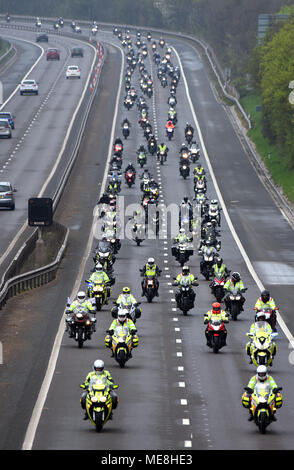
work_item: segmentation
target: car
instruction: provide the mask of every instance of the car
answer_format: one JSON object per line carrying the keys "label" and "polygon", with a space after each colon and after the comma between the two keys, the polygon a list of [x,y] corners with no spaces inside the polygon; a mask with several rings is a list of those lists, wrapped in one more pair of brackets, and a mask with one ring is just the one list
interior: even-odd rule
{"label": "car", "polygon": [[49,40],[48,35],[45,33],[41,34],[39,34],[36,38],[36,42],[48,42]]}
{"label": "car", "polygon": [[67,68],[66,73],[66,77],[67,79],[72,77],[75,78],[80,78],[81,75],[79,67],[75,65],[69,65]]}
{"label": "car", "polygon": [[14,193],[18,191],[17,190],[13,188],[10,182],[0,182],[0,207],[7,207],[14,211],[15,206]]}
{"label": "car", "polygon": [[38,85],[35,79],[26,79],[24,81],[23,79],[20,85],[20,95],[27,94],[33,94],[38,95]]}
{"label": "car", "polygon": [[11,138],[12,136],[11,127],[9,123],[8,119],[0,119],[0,137],[4,137]]}
{"label": "car", "polygon": [[73,47],[71,51],[71,57],[83,57],[83,53],[84,53],[82,48],[80,47]]}
{"label": "car", "polygon": [[11,129],[14,129],[15,126],[14,123],[15,116],[14,116],[9,112],[0,111],[0,119],[7,119],[11,127]]}
{"label": "car", "polygon": [[58,49],[54,48],[49,48],[51,49],[47,49],[46,54],[46,60],[60,60],[60,53]]}

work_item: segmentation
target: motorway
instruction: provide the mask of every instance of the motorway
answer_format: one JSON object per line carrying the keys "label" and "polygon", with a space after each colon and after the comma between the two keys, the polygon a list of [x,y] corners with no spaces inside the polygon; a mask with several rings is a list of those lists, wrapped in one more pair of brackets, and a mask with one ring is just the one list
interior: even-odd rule
{"label": "motorway", "polygon": [[[138,301],[142,301],[142,316],[137,323],[140,343],[124,370],[119,368],[104,345],[105,332],[112,319],[106,306],[99,315],[97,331],[81,351],[64,333],[64,309],[66,297],[80,289],[93,266],[91,253],[96,241],[91,239],[92,214],[104,181],[104,169],[114,137],[119,136],[121,119],[126,116],[132,122],[131,134],[124,147],[124,165],[129,161],[136,162],[135,151],[145,140],[137,122],[138,114],[136,106],[128,112],[123,106],[124,89],[120,91],[120,78],[125,66],[118,40],[108,32],[98,34],[106,49],[106,58],[97,95],[94,102],[78,160],[71,175],[71,179],[56,213],[56,220],[71,228],[69,243],[57,280],[46,286],[10,300],[0,314],[1,324],[0,334],[4,344],[4,364],[0,370],[1,418],[0,449],[36,449],[149,450],[214,449],[293,449],[293,423],[294,411],[290,396],[294,388],[289,339],[279,326],[278,351],[272,371],[275,380],[283,387],[284,405],[277,414],[278,421],[270,426],[265,436],[260,435],[254,424],[247,421],[247,411],[242,408],[240,397],[254,371],[245,354],[246,334],[253,320],[252,309],[259,293],[259,281],[269,287],[280,308],[282,317],[290,332],[294,332],[291,305],[294,276],[293,231],[258,178],[234,131],[224,107],[217,101],[206,72],[195,49],[183,41],[174,39],[168,42],[173,47],[172,62],[182,67],[182,75],[177,92],[178,121],[174,138],[169,144],[168,160],[162,167],[149,155],[147,165],[161,184],[161,202],[179,204],[185,194],[193,198],[192,178],[183,181],[178,172],[178,151],[183,140],[185,123],[199,124],[197,141],[201,143],[201,162],[207,171],[212,166],[213,173],[208,176],[208,197],[224,197],[221,229],[222,257],[229,268],[240,272],[247,288],[245,310],[236,322],[229,322],[227,346],[216,357],[205,345],[203,317],[213,301],[208,284],[199,273],[199,256],[193,256],[189,263],[192,272],[199,277],[200,285],[196,290],[196,307],[186,318],[175,308],[172,278],[181,271],[171,254],[171,241],[167,238],[144,241],[140,248],[125,238],[115,264],[116,283],[111,297],[115,299],[124,285],[129,285]],[[80,386],[96,358],[102,358],[118,384],[120,401],[113,418],[98,436],[83,415],[79,404]],[[164,127],[166,120],[168,90],[161,87],[156,76],[156,70],[149,54],[145,62],[154,79],[154,96],[150,101],[150,110],[159,141],[165,140]],[[160,295],[151,305],[141,298],[139,271],[150,255],[163,270],[160,280]],[[122,183],[125,206],[140,202],[139,179],[131,190]],[[134,85],[138,88],[138,72],[134,71]],[[231,231],[231,222],[238,236],[234,238]],[[43,380],[53,345],[48,372]],[[30,420],[35,403],[35,420]],[[116,96],[119,91],[116,121]],[[247,253],[250,263],[241,255]],[[43,381],[43,388],[38,400],[39,391]],[[57,37],[63,43],[69,40]],[[213,186],[215,176],[218,187]],[[225,207],[229,218],[224,217]]]}

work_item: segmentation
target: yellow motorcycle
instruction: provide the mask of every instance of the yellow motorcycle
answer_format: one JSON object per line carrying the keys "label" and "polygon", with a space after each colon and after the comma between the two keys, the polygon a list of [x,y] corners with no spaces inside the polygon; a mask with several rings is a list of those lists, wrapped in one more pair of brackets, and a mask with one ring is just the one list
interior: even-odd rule
{"label": "yellow motorcycle", "polygon": [[99,280],[92,282],[88,280],[85,281],[88,283],[87,294],[90,299],[95,299],[95,303],[97,311],[100,311],[105,304],[106,304],[107,298],[108,296],[107,287],[104,281],[100,280]]}
{"label": "yellow motorcycle", "polygon": [[246,351],[252,362],[256,367],[260,365],[271,366],[273,361],[273,357],[275,356],[277,349],[276,343],[273,342],[272,339],[276,333],[269,334],[261,325],[258,329],[254,334],[248,333],[245,335],[251,338],[251,342],[246,345]]}
{"label": "yellow motorcycle", "polygon": [[282,390],[282,386],[272,390],[269,384],[261,383],[257,383],[253,391],[251,388],[245,387],[245,392],[242,396],[242,405],[246,408],[250,409],[252,415],[255,423],[258,427],[261,433],[265,435],[267,426],[274,420],[273,417],[276,410],[282,406],[283,402],[283,397],[281,393],[278,393]]}
{"label": "yellow motorcycle", "polygon": [[127,326],[117,326],[114,331],[112,338],[108,334],[105,338],[105,343],[106,347],[112,348],[112,352],[115,359],[119,364],[122,369],[128,360],[132,357],[131,353],[132,349],[138,346],[139,339],[136,334],[131,334]]}
{"label": "yellow motorcycle", "polygon": [[[106,380],[98,379],[91,387],[88,392],[86,400],[86,411],[91,422],[95,427],[97,432],[101,432],[103,427],[109,419],[112,411],[112,399],[110,393],[110,387]],[[112,388],[114,389],[118,388],[118,385],[113,385]]]}

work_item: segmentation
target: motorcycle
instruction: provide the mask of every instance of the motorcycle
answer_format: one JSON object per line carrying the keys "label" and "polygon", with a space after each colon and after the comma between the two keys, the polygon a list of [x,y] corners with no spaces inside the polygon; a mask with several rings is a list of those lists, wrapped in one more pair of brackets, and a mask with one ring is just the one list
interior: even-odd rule
{"label": "motorcycle", "polygon": [[96,318],[90,318],[89,312],[84,307],[80,306],[75,309],[71,318],[71,319],[66,321],[67,326],[70,331],[70,336],[74,338],[77,342],[79,348],[82,348],[84,343],[87,339],[90,340],[93,332],[95,331],[95,326]]}
{"label": "motorcycle", "polygon": [[102,280],[93,282],[89,281],[90,280],[85,280],[85,281],[88,285],[87,290],[87,294],[90,299],[94,299],[96,308],[97,311],[101,311],[102,307],[107,303],[108,294],[106,285]]}
{"label": "motorcycle", "polygon": [[248,387],[245,387],[245,393],[242,397],[242,405],[246,408],[250,408],[254,421],[257,426],[262,434],[266,434],[266,429],[273,420],[274,413],[277,409],[281,407],[283,403],[283,397],[281,393],[279,393],[282,389],[282,387],[279,387],[272,390],[268,383],[257,383],[254,388],[254,390]]}
{"label": "motorcycle", "polygon": [[268,334],[264,329],[266,322],[257,322],[257,330],[255,334],[247,333],[246,334],[251,340],[250,344],[246,348],[246,352],[250,357],[253,364],[257,367],[260,365],[271,366],[273,361],[273,356],[276,352],[276,344],[271,340],[278,335],[275,333]]}
{"label": "motorcycle", "polygon": [[126,97],[124,101],[124,106],[128,109],[126,110],[130,110],[133,106],[133,102],[131,98],[130,97]]}
{"label": "motorcycle", "polygon": [[218,273],[214,278],[212,282],[211,288],[212,292],[215,297],[217,301],[217,302],[221,302],[225,294],[224,286],[226,281],[224,274]]}
{"label": "motorcycle", "polygon": [[[139,340],[137,335],[130,333],[128,327],[124,326],[117,326],[114,331],[112,337],[111,347],[113,355],[115,359],[118,363],[121,368],[123,368],[128,360],[132,357],[131,353],[132,349],[138,346],[138,342]],[[105,341],[105,345],[110,348],[110,340],[109,336],[106,336]],[[109,331],[106,332],[109,333]]]}
{"label": "motorcycle", "polygon": [[198,180],[194,181],[194,191],[195,195],[199,193],[206,193],[207,189],[205,178],[200,178],[202,179],[196,179]]}
{"label": "motorcycle", "polygon": [[241,313],[242,309],[242,292],[245,292],[248,289],[246,288],[241,291],[237,289],[233,288],[229,293],[227,299],[229,312],[233,320],[236,321],[239,314]]}
{"label": "motorcycle", "polygon": [[225,345],[225,328],[224,321],[219,319],[213,319],[213,318],[209,321],[208,326],[208,335],[209,347],[211,347],[214,353],[217,354],[220,349]]}
{"label": "motorcycle", "polygon": [[204,252],[200,251],[200,254],[202,254],[202,260],[200,264],[200,270],[201,274],[205,277],[206,280],[209,280],[210,277],[212,272],[212,267],[215,262],[215,250],[213,246],[208,246],[206,251]]}
{"label": "motorcycle", "polygon": [[192,144],[189,150],[190,152],[191,159],[193,163],[195,163],[199,160],[200,156],[200,150],[196,143],[192,143]]}
{"label": "motorcycle", "polygon": [[157,150],[157,146],[156,142],[152,140],[153,141],[148,142],[148,149],[151,154],[151,155],[155,155],[154,154]]}
{"label": "motorcycle", "polygon": [[[97,432],[101,432],[102,428],[108,421],[112,411],[112,399],[110,393],[110,389],[109,385],[106,380],[97,379],[92,385],[88,392],[86,399],[86,411],[90,420],[90,422],[94,425]],[[112,385],[113,390],[114,389],[118,388],[118,385]]]}
{"label": "motorcycle", "polygon": [[130,133],[129,126],[129,125],[125,123],[123,126],[122,131],[122,133],[125,139],[127,139],[128,138]]}
{"label": "motorcycle", "polygon": [[169,141],[171,140],[174,134],[174,128],[166,128],[166,136],[168,137]]}
{"label": "motorcycle", "polygon": [[[143,283],[144,289],[144,295],[146,296],[148,303],[151,303],[153,299],[156,295],[157,291],[157,287],[158,283],[156,276],[146,276],[144,279]],[[142,272],[141,268],[140,271]]]}
{"label": "motorcycle", "polygon": [[191,249],[187,243],[178,243],[178,245],[173,247],[172,248],[172,254],[180,264],[181,266],[185,266],[183,265],[186,264],[189,259],[189,257],[193,255],[193,250]]}
{"label": "motorcycle", "polygon": [[220,228],[220,210],[216,208],[212,208],[210,207],[208,208],[207,217],[207,221],[211,222],[214,226],[218,225]]}
{"label": "motorcycle", "polygon": [[188,142],[189,145],[191,141],[192,141],[193,137],[193,131],[190,129],[188,129],[185,133],[185,137],[187,142]]}
{"label": "motorcycle", "polygon": [[138,155],[137,160],[141,168],[146,164],[147,160],[146,153],[144,152],[139,152]]}
{"label": "motorcycle", "polygon": [[167,156],[167,152],[163,150],[161,150],[157,153],[158,157],[158,161],[159,159],[161,166],[164,162],[165,160],[166,162]]}
{"label": "motorcycle", "polygon": [[190,175],[190,167],[188,163],[184,164],[180,164],[179,171],[180,171],[180,175],[185,179]]}
{"label": "motorcycle", "polygon": [[[177,303],[177,307],[183,312],[183,315],[187,315],[188,311],[193,308],[194,308],[194,299],[192,294],[193,290],[191,286],[191,282],[183,281],[179,286],[177,282],[173,284],[178,286],[180,291],[180,295],[179,300]],[[195,281],[192,285],[197,285],[199,284]]]}
{"label": "motorcycle", "polygon": [[130,189],[135,182],[135,174],[133,170],[127,170],[125,173],[125,177],[126,183]]}

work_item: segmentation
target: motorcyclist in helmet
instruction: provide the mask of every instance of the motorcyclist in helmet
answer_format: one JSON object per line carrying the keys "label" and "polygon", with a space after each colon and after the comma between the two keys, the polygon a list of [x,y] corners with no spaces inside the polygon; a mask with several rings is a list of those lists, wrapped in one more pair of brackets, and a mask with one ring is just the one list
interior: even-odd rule
{"label": "motorcyclist in helmet", "polygon": [[134,296],[131,293],[130,288],[126,286],[122,289],[122,293],[119,296],[116,301],[116,305],[112,308],[111,312],[114,317],[116,316],[119,310],[119,306],[126,307],[130,306],[131,305],[135,305],[135,314],[138,319],[141,315],[141,309],[138,305],[138,303]]}
{"label": "motorcyclist in helmet", "polygon": [[[103,265],[102,267],[101,263],[97,262],[95,266],[95,269],[93,273],[87,282],[94,283],[98,281],[102,281],[106,286],[107,292],[107,297],[110,297],[111,289],[110,285],[111,283],[110,279],[106,272],[103,269]],[[107,299],[106,301],[106,305],[108,303]]]}
{"label": "motorcyclist in helmet", "polygon": [[[215,320],[220,320],[224,322],[224,323],[228,323],[229,319],[226,312],[225,311],[221,309],[221,304],[218,302],[214,302],[212,305],[212,309],[207,312],[204,316],[203,321],[204,319],[204,324],[208,324],[212,319]],[[207,342],[207,346],[211,346],[210,338],[208,332],[208,325],[205,331],[205,334]],[[224,338],[224,345],[226,345],[227,330],[225,329],[223,330]]]}
{"label": "motorcyclist in helmet", "polygon": [[[249,333],[250,335],[254,335],[262,329],[263,329],[266,334],[271,335],[272,335],[273,331],[271,327],[267,321],[266,323],[266,317],[264,312],[261,311],[256,314],[255,318],[255,322],[251,325]],[[277,347],[275,342],[271,341],[270,351],[273,357],[274,357],[277,351]],[[246,351],[248,356],[251,356],[250,345],[251,347],[251,341],[249,341],[246,345]],[[250,359],[250,363],[252,363],[251,357]]]}
{"label": "motorcyclist in helmet", "polygon": [[146,287],[146,277],[152,277],[154,278],[156,293],[157,298],[159,296],[158,292],[159,282],[157,278],[158,277],[159,277],[162,271],[155,263],[155,259],[153,257],[149,257],[151,258],[148,258],[147,263],[142,267],[144,268],[140,269],[141,274],[144,278],[141,283],[142,291],[141,297],[145,295]]}
{"label": "motorcyclist in helmet", "polygon": [[264,290],[263,290],[254,307],[254,310],[258,312],[259,311],[263,309],[270,309],[272,310],[273,322],[274,328],[273,326],[273,331],[276,331],[276,320],[278,309],[274,300],[270,295],[270,292],[266,289]]}
{"label": "motorcyclist in helmet", "polygon": [[[97,380],[105,379],[110,387],[110,391],[109,391],[112,401],[112,409],[116,409],[118,402],[118,398],[116,392],[111,388],[115,385],[113,379],[109,371],[105,369],[104,365],[104,361],[100,359],[96,359],[93,365],[93,370],[88,373],[84,382],[79,386],[86,391],[83,392],[80,400],[82,409],[86,410],[86,398],[89,390],[90,390]],[[88,415],[86,411],[85,414],[84,420],[88,420]],[[112,419],[112,415],[110,415],[110,419]]]}
{"label": "motorcyclist in helmet", "polygon": [[[105,339],[105,343],[111,350],[112,344],[112,337],[114,333],[116,327],[119,326],[127,327],[132,337],[132,341],[136,343],[138,342],[137,331],[136,327],[134,323],[131,319],[127,317],[128,312],[129,311],[123,308],[119,308],[118,311],[117,318],[113,320],[108,330],[106,331],[107,335]],[[113,357],[113,352],[112,355]]]}
{"label": "motorcyclist in helmet", "polygon": [[[198,282],[197,281],[198,278],[193,275],[190,271],[190,270],[189,266],[185,265],[182,268],[182,272],[176,277],[175,281],[175,285],[181,286],[181,284],[199,286]],[[175,299],[177,303],[177,305],[179,305],[181,296],[181,292],[179,291],[175,293]],[[194,291],[191,286],[191,299],[194,306],[195,297],[196,295]]]}
{"label": "motorcyclist in helmet", "polygon": [[[276,396],[281,394],[277,394],[277,389],[278,387],[275,381],[272,376],[271,377],[268,373],[267,367],[263,365],[261,365],[257,367],[256,374],[252,376],[247,386],[248,388],[252,389],[252,394],[257,383],[261,383],[268,384],[271,388],[272,391]],[[247,392],[245,392],[242,396],[242,403],[244,403],[244,399],[249,399],[249,403],[251,402],[251,393]],[[248,421],[252,421],[254,417],[253,416],[249,405],[249,416]],[[276,421],[276,417],[273,415],[272,417],[273,421]],[[274,407],[273,411],[275,414],[275,409]]]}
{"label": "motorcyclist in helmet", "polygon": [[[233,289],[237,289],[241,294],[243,293],[248,289],[244,287],[244,286],[243,282],[239,273],[237,272],[233,272],[231,276],[227,281],[224,286],[225,291],[227,291],[227,292],[223,300],[224,300],[227,310],[229,307],[229,298],[230,294]],[[246,299],[241,295],[241,311],[243,311],[243,306]]]}
{"label": "motorcyclist in helmet", "polygon": [[[66,321],[67,323],[71,322],[76,309],[82,308],[85,312],[92,314],[90,316],[91,322],[93,322],[94,326],[94,330],[95,332],[96,313],[96,309],[95,307],[87,297],[85,292],[83,291],[79,291],[76,300],[71,303],[72,304],[67,305],[66,312],[67,316]],[[72,335],[70,331],[70,338],[71,336]]]}

